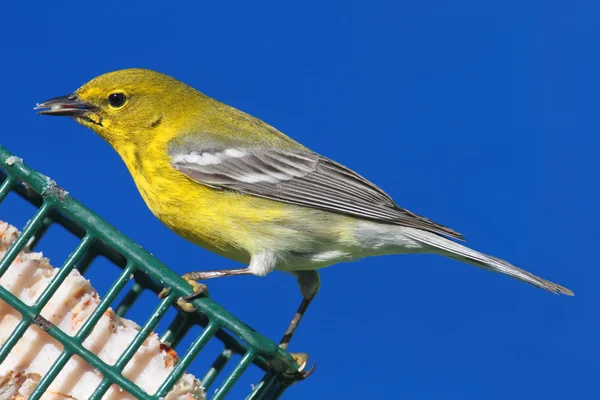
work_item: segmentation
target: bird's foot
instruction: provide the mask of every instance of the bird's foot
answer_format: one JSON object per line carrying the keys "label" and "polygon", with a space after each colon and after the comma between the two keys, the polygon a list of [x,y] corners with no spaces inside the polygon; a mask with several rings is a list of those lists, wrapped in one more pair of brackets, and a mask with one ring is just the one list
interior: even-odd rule
{"label": "bird's foot", "polygon": [[316,362],[310,369],[306,370],[308,363],[309,356],[305,353],[290,353],[290,354],[298,366],[298,368],[296,371],[288,372],[284,372],[282,376],[286,384],[290,385],[307,378],[313,373],[316,367]]}
{"label": "bird's foot", "polygon": [[[188,274],[185,274],[181,277],[193,288],[194,292],[192,295],[181,297],[175,302],[178,308],[185,312],[193,312],[198,309],[190,302],[208,292],[208,287],[204,284],[200,283],[188,276]],[[171,292],[171,288],[165,288],[158,294],[159,298],[163,298],[167,296]]]}

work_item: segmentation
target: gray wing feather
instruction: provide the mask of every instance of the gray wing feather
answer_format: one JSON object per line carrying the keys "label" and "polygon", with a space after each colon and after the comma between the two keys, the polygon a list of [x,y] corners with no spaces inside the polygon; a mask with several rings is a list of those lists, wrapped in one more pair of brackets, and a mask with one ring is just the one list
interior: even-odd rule
{"label": "gray wing feather", "polygon": [[235,147],[226,149],[212,146],[208,148],[191,147],[187,146],[171,146],[169,151],[172,166],[192,179],[202,184],[225,190],[231,190],[256,196],[303,206],[330,211],[381,222],[416,228],[462,240],[462,235],[447,227],[440,225],[400,207],[382,190],[358,174],[335,162],[310,151],[299,150],[293,151],[269,149]]}

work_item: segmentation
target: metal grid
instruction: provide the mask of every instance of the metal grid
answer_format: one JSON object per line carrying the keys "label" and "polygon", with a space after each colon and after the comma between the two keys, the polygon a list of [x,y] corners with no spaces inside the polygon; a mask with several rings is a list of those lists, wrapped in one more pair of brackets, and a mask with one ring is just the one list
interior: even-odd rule
{"label": "metal grid", "polygon": [[[28,242],[33,249],[51,224],[60,224],[80,240],[49,285],[38,298],[34,305],[28,306],[0,285],[0,297],[22,315],[22,319],[5,343],[0,346],[0,363],[2,363],[30,325],[35,324],[63,345],[63,351],[40,381],[30,399],[39,400],[72,355],[78,355],[101,373],[104,378],[89,400],[100,400],[112,384],[117,384],[124,390],[139,399],[157,400],[164,397],[198,355],[207,342],[213,338],[222,342],[223,350],[202,379],[208,398],[223,399],[245,370],[253,364],[265,371],[264,377],[253,389],[246,399],[278,399],[287,387],[282,377],[285,372],[297,371],[297,366],[289,353],[280,349],[276,343],[256,332],[206,296],[193,302],[199,311],[191,314],[179,312],[160,339],[174,348],[194,324],[203,327],[202,332],[194,341],[156,393],[148,394],[124,376],[122,371],[144,341],[155,329],[162,318],[178,297],[191,294],[191,287],[176,274],[93,212],[69,196],[51,180],[29,168],[0,145],[0,204],[12,190],[38,208],[0,262],[0,277],[5,273],[15,258]],[[83,274],[97,256],[104,256],[122,270],[98,306],[86,320],[75,336],[70,336],[39,315],[41,311],[71,271],[76,268]],[[146,289],[157,294],[164,286],[173,288],[168,296],[161,300],[137,335],[113,365],[108,365],[87,349],[82,344],[101,317],[132,277],[135,283],[116,308],[115,313],[122,317]],[[242,358],[210,398],[207,392],[233,354],[240,354]],[[232,335],[222,329],[227,329]]]}

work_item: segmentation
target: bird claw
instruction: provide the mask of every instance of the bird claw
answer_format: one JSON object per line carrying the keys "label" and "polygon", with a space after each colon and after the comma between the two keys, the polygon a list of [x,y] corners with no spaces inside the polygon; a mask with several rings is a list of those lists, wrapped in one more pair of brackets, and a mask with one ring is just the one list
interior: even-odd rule
{"label": "bird claw", "polygon": [[[191,303],[191,301],[198,298],[209,291],[206,285],[198,282],[190,278],[186,274],[181,277],[191,286],[195,292],[191,295],[178,298],[176,302],[177,307],[183,311],[188,313],[195,312],[198,308]],[[168,296],[171,291],[171,288],[164,288],[158,295],[159,298],[164,298]]]}
{"label": "bird claw", "polygon": [[310,376],[314,371],[316,367],[316,361],[310,369],[305,370],[308,364],[308,354],[304,353],[290,353],[290,354],[298,366],[298,368],[296,371],[288,372],[284,372],[282,375],[284,380],[286,384],[291,385],[299,381],[304,380]]}
{"label": "bird claw", "polygon": [[196,311],[197,311],[198,307],[194,306],[191,302],[187,301],[186,301],[184,297],[180,297],[176,302],[176,306],[181,310],[187,313],[192,313]]}
{"label": "bird claw", "polygon": [[168,297],[168,296],[172,290],[172,288],[168,287],[168,288],[166,287],[162,289],[160,293],[159,291],[158,297],[161,299]]}
{"label": "bird claw", "polygon": [[180,298],[186,301],[190,301],[196,299],[200,297],[204,294],[208,294],[208,287],[204,284],[197,282],[197,281],[190,278],[185,275],[181,276],[193,289],[193,294]]}

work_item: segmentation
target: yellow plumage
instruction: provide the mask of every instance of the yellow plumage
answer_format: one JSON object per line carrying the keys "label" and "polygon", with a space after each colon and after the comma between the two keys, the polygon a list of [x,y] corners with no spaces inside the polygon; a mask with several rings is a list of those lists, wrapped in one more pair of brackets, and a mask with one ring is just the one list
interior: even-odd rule
{"label": "yellow plumage", "polygon": [[[152,96],[152,107],[137,106],[133,104],[126,118],[112,118],[112,113],[102,117],[102,125],[83,119],[79,121],[93,130],[108,141],[123,159],[145,201],[153,213],[172,230],[190,241],[223,255],[247,264],[254,252],[266,247],[278,247],[269,245],[269,241],[294,241],[296,232],[284,221],[293,221],[309,216],[314,210],[302,209],[267,199],[215,189],[199,184],[172,168],[168,154],[168,145],[181,134],[191,132],[205,132],[218,133],[224,142],[233,142],[240,137],[249,143],[263,141],[269,146],[287,149],[303,149],[305,148],[267,124],[244,113],[210,98],[169,77],[156,74],[162,79],[154,81],[144,81],[144,76],[151,72],[143,70],[131,70],[106,74],[89,82],[75,93],[79,98],[89,102],[102,102],[109,87],[126,93],[143,93],[148,97]],[[342,216],[333,216],[342,224],[346,218]],[[334,227],[322,226],[326,230]],[[120,114],[114,111],[115,117]],[[168,114],[161,110],[169,110]]]}
{"label": "yellow plumage", "polygon": [[[459,233],[397,206],[387,194],[355,172],[311,151],[260,120],[208,97],[171,77],[150,70],[130,69],[105,74],[90,81],[71,95],[53,99],[39,105],[42,114],[71,116],[107,140],[124,160],[144,200],[155,215],[170,228],[185,238],[206,248],[249,265],[238,270],[197,272],[184,275],[188,281],[240,274],[264,275],[275,269],[288,270],[297,277],[303,297],[303,302],[281,342],[282,347],[286,347],[302,315],[319,289],[318,268],[371,255],[409,253],[437,253],[480,267],[505,274],[555,293],[572,294],[570,290],[529,273],[501,260],[470,249],[449,239],[462,239]],[[191,308],[183,299],[179,304],[185,309]]]}

